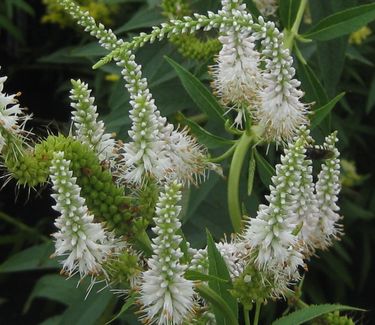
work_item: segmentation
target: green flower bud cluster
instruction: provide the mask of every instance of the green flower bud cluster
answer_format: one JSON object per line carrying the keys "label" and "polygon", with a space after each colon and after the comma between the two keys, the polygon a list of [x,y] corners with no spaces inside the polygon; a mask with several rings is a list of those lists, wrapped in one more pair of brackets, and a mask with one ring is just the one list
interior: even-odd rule
{"label": "green flower bud cluster", "polygon": [[132,210],[130,209],[131,199],[125,196],[125,189],[122,187],[117,187],[112,180],[112,175],[108,169],[100,163],[96,155],[88,146],[69,137],[51,135],[45,140],[35,146],[34,150],[30,151],[25,150],[22,154],[16,155],[6,155],[5,164],[12,175],[20,185],[27,185],[31,187],[47,182],[50,164],[53,157],[53,153],[57,151],[63,151],[66,159],[72,162],[71,166],[74,176],[77,177],[77,183],[82,189],[81,195],[85,198],[87,206],[98,219],[106,221],[107,226],[110,230],[114,230],[120,234],[127,234],[132,231],[132,227],[130,223],[132,216]]}
{"label": "green flower bud cluster", "polygon": [[115,286],[122,286],[124,287],[119,289],[128,289],[134,285],[137,278],[141,274],[142,270],[140,263],[140,258],[132,249],[126,249],[117,256],[107,261],[102,265],[105,272],[111,280],[111,284]]}
{"label": "green flower bud cluster", "polygon": [[221,45],[217,39],[207,39],[203,40],[194,35],[182,35],[180,36],[174,36],[170,38],[171,42],[178,48],[179,53],[181,53],[184,57],[189,58],[196,60],[207,60],[212,58],[216,54],[220,51]]}
{"label": "green flower bud cluster", "polygon": [[[185,57],[197,60],[206,60],[211,58],[220,51],[221,45],[219,41],[215,38],[211,38],[201,39],[195,35],[189,34],[183,35],[177,35],[170,37],[170,41],[177,47],[179,52]],[[161,4],[163,11],[163,15],[169,19],[180,18],[190,15],[191,11],[187,3],[183,0],[173,1],[175,0],[163,0]]]}
{"label": "green flower bud cluster", "polygon": [[312,323],[312,325],[355,325],[355,322],[350,318],[346,316],[342,316],[339,311],[335,311],[327,314],[321,317],[317,320]]}
{"label": "green flower bud cluster", "polygon": [[64,151],[66,159],[71,160],[73,175],[77,177],[77,183],[82,189],[81,195],[86,199],[86,204],[96,217],[106,221],[108,228],[122,234],[128,233],[130,229],[130,220],[132,215],[129,209],[130,205],[130,199],[125,197],[125,192],[124,188],[118,187],[114,184],[110,171],[100,164],[96,154],[85,144],[81,143],[70,138],[50,136],[47,140],[36,146],[35,150],[35,154],[51,155],[55,151]]}
{"label": "green flower bud cluster", "polygon": [[265,273],[260,271],[253,265],[248,265],[243,273],[239,277],[234,279],[233,284],[233,289],[231,289],[232,295],[236,298],[243,304],[245,308],[250,309],[255,301],[263,302],[272,297],[272,294],[275,286],[273,278],[265,279]]}
{"label": "green flower bud cluster", "polygon": [[154,215],[156,205],[159,195],[159,188],[157,184],[153,181],[147,181],[137,193],[136,204],[138,208],[139,214],[148,224],[152,222]]}
{"label": "green flower bud cluster", "polygon": [[3,153],[4,159],[4,164],[8,170],[12,178],[14,178],[19,186],[28,186],[33,188],[38,185],[46,183],[48,178],[50,162],[52,158],[44,155],[36,156],[34,149],[26,147],[20,138],[15,137],[7,140],[7,145]]}

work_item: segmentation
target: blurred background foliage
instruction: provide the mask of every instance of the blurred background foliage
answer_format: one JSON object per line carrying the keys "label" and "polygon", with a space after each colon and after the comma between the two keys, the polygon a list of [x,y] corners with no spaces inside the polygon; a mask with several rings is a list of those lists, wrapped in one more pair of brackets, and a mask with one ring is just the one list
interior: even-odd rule
{"label": "blurred background foliage", "polygon": [[[303,285],[305,300],[309,303],[338,302],[371,310],[375,288],[373,276],[375,269],[375,166],[375,68],[375,24],[371,23],[351,35],[329,41],[300,44],[300,49],[309,64],[304,65],[296,59],[298,76],[306,93],[304,101],[323,104],[342,92],[347,93],[328,117],[313,133],[319,144],[330,128],[339,130],[339,148],[342,154],[342,189],[340,202],[345,234],[329,252],[321,252],[311,260]],[[128,97],[116,66],[111,63],[94,72],[90,67],[107,52],[99,47],[96,42],[77,27],[54,4],[53,0],[0,0],[0,75],[7,75],[6,93],[22,92],[20,103],[35,115],[32,126],[36,136],[43,136],[50,132],[63,132],[69,129],[68,121],[70,113],[68,95],[70,78],[80,78],[88,82],[93,89],[97,104],[109,130],[126,140],[130,121],[127,114],[129,108]],[[66,280],[57,274],[57,262],[48,258],[53,250],[49,234],[54,231],[53,224],[54,213],[51,208],[50,188],[42,188],[30,192],[25,189],[17,189],[11,181],[0,193],[0,324],[104,324],[121,308],[123,301],[117,299],[106,289],[95,295],[98,285],[85,300],[87,282],[76,287],[77,279]],[[171,57],[208,85],[210,77],[206,67],[213,64],[215,43],[198,35],[194,41],[200,46],[206,42],[212,44],[206,54],[198,57],[190,50],[186,40],[165,41],[146,46],[137,52],[137,61],[141,63],[160,111],[174,123],[185,123],[181,113],[218,135],[225,135],[223,128],[201,114],[164,57]],[[212,173],[207,181],[197,188],[186,189],[184,195],[186,207],[182,216],[184,232],[194,247],[205,246],[205,227],[219,239],[231,232],[226,203],[226,180]],[[98,20],[109,26],[121,37],[127,39],[165,20],[165,7],[157,0],[78,0]],[[339,10],[372,1],[342,0],[312,0],[303,28],[307,29],[322,18]],[[267,192],[267,173],[259,167],[252,195],[246,196],[246,172],[243,176],[242,196],[250,215],[254,216],[261,199]],[[203,12],[219,8],[219,0],[196,0],[189,2],[189,12]],[[266,156],[266,148],[259,148],[259,153],[273,166],[281,150],[271,146]],[[269,303],[263,321],[266,325],[284,306],[280,304]],[[352,315],[359,324],[370,324],[375,321],[374,312]],[[120,324],[137,324],[135,315],[128,311],[114,322]],[[213,146],[209,151],[214,155],[220,154],[224,149]]]}

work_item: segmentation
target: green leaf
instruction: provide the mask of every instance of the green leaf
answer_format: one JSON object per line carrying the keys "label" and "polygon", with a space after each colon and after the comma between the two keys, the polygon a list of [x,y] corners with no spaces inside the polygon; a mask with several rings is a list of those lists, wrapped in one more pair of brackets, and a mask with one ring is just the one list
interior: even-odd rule
{"label": "green leaf", "polygon": [[35,14],[33,7],[29,5],[29,4],[22,0],[12,0],[12,4],[16,7],[17,7],[21,10],[22,10],[32,16],[36,15]]}
{"label": "green leaf", "polygon": [[106,322],[106,325],[111,323],[118,318],[130,308],[136,303],[137,297],[137,293],[133,293],[126,301],[121,308],[121,309],[116,316],[111,319],[110,321]]}
{"label": "green leaf", "polygon": [[180,114],[179,112],[178,117],[182,119],[184,124],[188,125],[188,126],[193,134],[198,138],[199,143],[204,144],[207,148],[212,149],[230,145],[232,145],[236,142],[234,140],[226,139],[213,134],[209,132],[195,122],[187,118],[181,113]]}
{"label": "green leaf", "polygon": [[16,27],[8,17],[1,15],[0,16],[0,31],[2,27],[3,28],[18,41],[22,43],[24,43],[24,39],[22,33],[19,28]]}
{"label": "green leaf", "polygon": [[111,301],[114,297],[112,292],[108,289],[99,291],[101,293],[92,292],[87,298],[73,304],[64,312],[60,325],[82,324],[87,325],[96,325],[100,323],[99,320],[102,315]]}
{"label": "green leaf", "polygon": [[[209,288],[216,292],[226,303],[237,319],[238,307],[236,299],[227,290],[231,288],[231,280],[230,275],[225,262],[223,258],[218,250],[212,237],[207,229],[207,244],[209,267],[209,275],[227,280],[229,283],[224,283],[215,279],[210,279],[208,282]],[[226,314],[223,318],[223,311],[214,306],[213,308],[217,324],[220,325],[224,325],[231,324],[230,319]]]}
{"label": "green leaf", "polygon": [[322,80],[322,83],[329,98],[334,97],[337,93],[337,86],[340,81],[343,71],[345,63],[346,54],[346,50],[348,42],[346,37],[340,38],[325,42],[318,42],[317,47],[317,53],[320,72],[319,78]]}
{"label": "green leaf", "polygon": [[346,50],[346,55],[349,59],[358,61],[359,62],[363,64],[367,65],[371,67],[374,67],[374,63],[369,60],[364,56],[363,56],[357,48],[358,47],[352,46],[348,46],[348,47]]}
{"label": "green leaf", "polygon": [[59,267],[58,261],[49,257],[54,252],[53,242],[49,242],[44,244],[34,246],[18,253],[12,256],[0,265],[0,273],[9,272],[25,271],[46,269],[57,268]]}
{"label": "green leaf", "polygon": [[176,62],[169,58],[165,57],[167,61],[175,70],[183,85],[185,89],[191,97],[200,110],[205,113],[211,118],[219,121],[224,124],[226,119],[223,116],[223,109],[211,93],[201,82],[201,81],[183,67]]}
{"label": "green leaf", "polygon": [[[204,299],[212,304],[214,311],[216,309],[219,320],[216,318],[216,324],[238,325],[237,317],[230,308],[225,300],[212,289],[204,285],[200,284],[196,286],[196,290]],[[217,318],[216,313],[215,312],[215,316]]]}
{"label": "green leaf", "polygon": [[68,54],[72,57],[91,58],[95,58],[100,56],[104,56],[108,51],[104,49],[96,42],[92,42],[81,46],[78,46],[72,49]]}
{"label": "green leaf", "polygon": [[373,3],[359,6],[341,11],[331,15],[323,19],[310,29],[307,33],[303,35],[305,38],[309,38],[322,41],[330,40],[350,33],[359,29],[375,19],[375,4]]}
{"label": "green leaf", "polygon": [[298,10],[300,6],[301,0],[280,0],[279,7],[280,18],[285,28],[290,30],[293,25],[297,15]]}
{"label": "green leaf", "polygon": [[375,105],[375,76],[372,80],[370,88],[368,95],[368,97],[366,107],[366,113],[369,114],[372,110]]}
{"label": "green leaf", "polygon": [[228,280],[224,279],[211,275],[206,274],[201,272],[192,270],[187,270],[184,275],[186,279],[194,281],[210,281],[210,280],[228,283]]}
{"label": "green leaf", "polygon": [[255,152],[254,154],[255,148],[253,147],[251,151],[250,158],[248,173],[248,181],[247,192],[248,196],[250,196],[252,192],[254,180],[255,173],[256,167]]}
{"label": "green leaf", "polygon": [[370,220],[375,218],[375,213],[372,211],[366,209],[349,200],[346,200],[342,202],[342,209],[346,211],[344,212],[348,214],[346,215],[355,216],[356,221],[357,220],[361,219],[364,220]]}
{"label": "green leaf", "polygon": [[51,300],[57,301],[68,306],[69,306],[84,299],[84,292],[81,288],[77,290],[77,283],[76,278],[69,280],[62,276],[55,274],[46,275],[39,279],[28,298],[25,304],[23,311],[25,313],[28,311],[32,303],[35,298],[47,298]]}
{"label": "green leaf", "polygon": [[[181,257],[180,262],[184,264],[186,264],[190,262],[189,247],[190,247],[183,232],[181,228],[177,231],[177,235],[181,236],[182,239],[179,245],[179,247],[182,253],[183,253],[183,257]],[[178,217],[181,218],[181,216]]]}
{"label": "green leaf", "polygon": [[253,17],[257,17],[262,16],[258,9],[253,0],[246,0],[243,2],[247,4],[246,5],[249,11],[252,15]]}
{"label": "green leaf", "polygon": [[150,27],[158,25],[164,21],[164,19],[161,15],[159,10],[155,10],[154,8],[148,8],[141,10],[137,11],[135,15],[123,25],[116,30],[115,32],[116,34],[120,33],[129,32],[129,31],[137,29]]}
{"label": "green leaf", "polygon": [[212,191],[215,186],[216,186],[220,179],[219,175],[215,174],[210,175],[210,177],[197,188],[190,187],[190,195],[188,212],[186,214],[183,220],[183,223],[185,223],[196,213],[199,206],[206,200],[208,195],[213,192]]}
{"label": "green leaf", "polygon": [[45,320],[41,323],[38,324],[40,325],[60,325],[61,323],[62,315],[57,315],[52,317],[51,317]]}
{"label": "green leaf", "polygon": [[74,57],[72,56],[72,52],[78,50],[72,47],[66,47],[60,49],[53,53],[39,58],[38,61],[44,63],[53,63],[70,64],[80,62],[82,62],[83,59],[80,57]]}
{"label": "green leaf", "polygon": [[319,107],[325,105],[329,101],[328,96],[324,88],[316,75],[309,65],[305,64],[298,60],[298,76],[302,83],[303,88],[305,92],[304,98],[305,102],[314,102]]}
{"label": "green leaf", "polygon": [[263,156],[259,154],[257,150],[254,147],[254,152],[258,169],[258,173],[261,180],[263,184],[267,187],[271,184],[271,179],[274,174],[275,176],[275,170]]}
{"label": "green leaf", "polygon": [[308,307],[298,310],[283,317],[273,322],[272,325],[297,325],[302,324],[315,318],[334,311],[341,310],[353,310],[362,311],[360,309],[353,307],[343,305],[327,304],[320,305],[312,305]]}
{"label": "green leaf", "polygon": [[346,94],[344,92],[338,95],[325,105],[315,110],[311,119],[311,124],[310,129],[312,130],[313,129],[321,123],[324,119],[332,110],[335,106],[338,101]]}

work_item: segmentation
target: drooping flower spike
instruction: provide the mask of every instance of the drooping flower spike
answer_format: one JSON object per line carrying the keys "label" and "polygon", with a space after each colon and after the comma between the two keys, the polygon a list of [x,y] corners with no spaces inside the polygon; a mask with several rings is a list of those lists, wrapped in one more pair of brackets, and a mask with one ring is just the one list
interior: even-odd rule
{"label": "drooping flower spike", "polygon": [[[126,83],[126,87],[130,95],[130,103],[132,107],[130,114],[132,125],[129,135],[132,141],[123,145],[122,158],[119,169],[119,175],[124,182],[140,184],[148,177],[161,181],[177,179],[183,182],[190,182],[196,178],[192,175],[204,175],[207,169],[217,167],[207,161],[205,151],[200,146],[194,145],[189,152],[186,148],[186,144],[192,144],[196,142],[187,132],[175,130],[158,111],[151,93],[146,79],[142,77],[141,66],[136,63],[134,54],[128,48],[120,53],[115,58]],[[101,45],[107,49],[113,50],[120,47],[123,43],[111,30],[107,30],[100,23],[97,27],[94,19],[71,0],[58,0],[61,4],[86,31],[98,38]]]}
{"label": "drooping flower spike", "polygon": [[[175,35],[193,32],[199,29],[209,30],[213,28],[217,28],[225,32],[222,37],[223,47],[218,59],[218,65],[213,68],[215,78],[213,85],[218,94],[223,97],[223,102],[233,102],[228,109],[236,109],[238,113],[235,122],[240,125],[245,115],[244,113],[246,109],[250,111],[259,125],[265,129],[265,136],[270,141],[284,142],[292,139],[299,126],[308,123],[307,115],[309,106],[300,102],[304,92],[298,89],[300,84],[298,80],[294,79],[295,71],[292,66],[293,60],[288,49],[284,49],[283,34],[278,30],[273,22],[265,22],[263,18],[259,17],[258,22],[254,22],[242,1],[235,1],[223,0],[223,9],[216,13],[208,12],[207,16],[195,14],[195,20],[191,17],[185,17],[180,20],[172,20],[168,23],[163,23],[161,27],[154,27],[150,34],[141,33],[129,43],[118,41],[112,32],[101,27],[96,27],[95,22],[87,19],[87,14],[80,11],[78,6],[72,7],[72,0],[59,0],[86,29],[99,38],[101,43],[110,42],[105,47],[114,49],[107,57],[102,60],[103,64],[113,59],[117,61],[128,60],[131,55],[130,51],[156,39],[161,39]],[[228,85],[234,83],[236,87],[232,94],[226,91]],[[260,68],[261,78],[257,79],[256,61],[259,60],[257,67]],[[259,54],[254,45],[255,40],[260,41]],[[233,71],[242,72],[234,78]],[[244,54],[251,54],[246,61]],[[234,46],[232,54],[229,47]],[[224,73],[229,69],[233,73]],[[240,89],[245,90],[241,96]],[[260,92],[256,91],[258,87],[261,87]],[[238,101],[245,102],[239,105]]]}

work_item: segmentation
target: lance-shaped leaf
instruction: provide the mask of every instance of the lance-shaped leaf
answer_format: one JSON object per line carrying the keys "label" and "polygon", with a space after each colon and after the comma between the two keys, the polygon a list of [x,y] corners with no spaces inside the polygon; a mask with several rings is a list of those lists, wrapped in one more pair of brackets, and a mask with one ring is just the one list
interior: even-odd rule
{"label": "lance-shaped leaf", "polygon": [[323,19],[319,22],[303,36],[306,38],[309,38],[317,40],[324,41],[336,38],[341,36],[346,35],[364,26],[375,19],[375,3],[350,8],[331,15]]}
{"label": "lance-shaped leaf", "polygon": [[202,84],[200,80],[179,64],[173,60],[167,57],[165,57],[168,63],[174,68],[184,87],[195,103],[200,110],[206,114],[211,118],[223,123],[225,122],[225,118],[223,116],[223,109],[209,90]]}
{"label": "lance-shaped leaf", "polygon": [[326,116],[330,113],[335,106],[338,101],[346,94],[342,93],[338,95],[325,105],[319,108],[313,112],[313,115],[311,119],[311,125],[310,129],[312,130],[313,129],[323,121]]}
{"label": "lance-shaped leaf", "polygon": [[315,318],[334,311],[341,310],[357,310],[361,311],[361,309],[356,308],[348,306],[333,304],[324,304],[320,305],[312,305],[289,314],[273,322],[272,325],[297,325],[302,324]]}
{"label": "lance-shaped leaf", "polygon": [[[231,295],[228,289],[231,289],[231,282],[230,275],[225,262],[223,258],[217,248],[211,235],[207,229],[207,246],[209,265],[209,275],[223,279],[228,280],[228,283],[220,281],[211,278],[208,282],[210,290],[211,289],[224,300],[229,307],[232,313],[237,317],[238,313],[238,307],[236,299]],[[223,310],[214,305],[213,308],[217,324],[220,325],[228,325],[233,323],[228,315],[223,316]]]}

